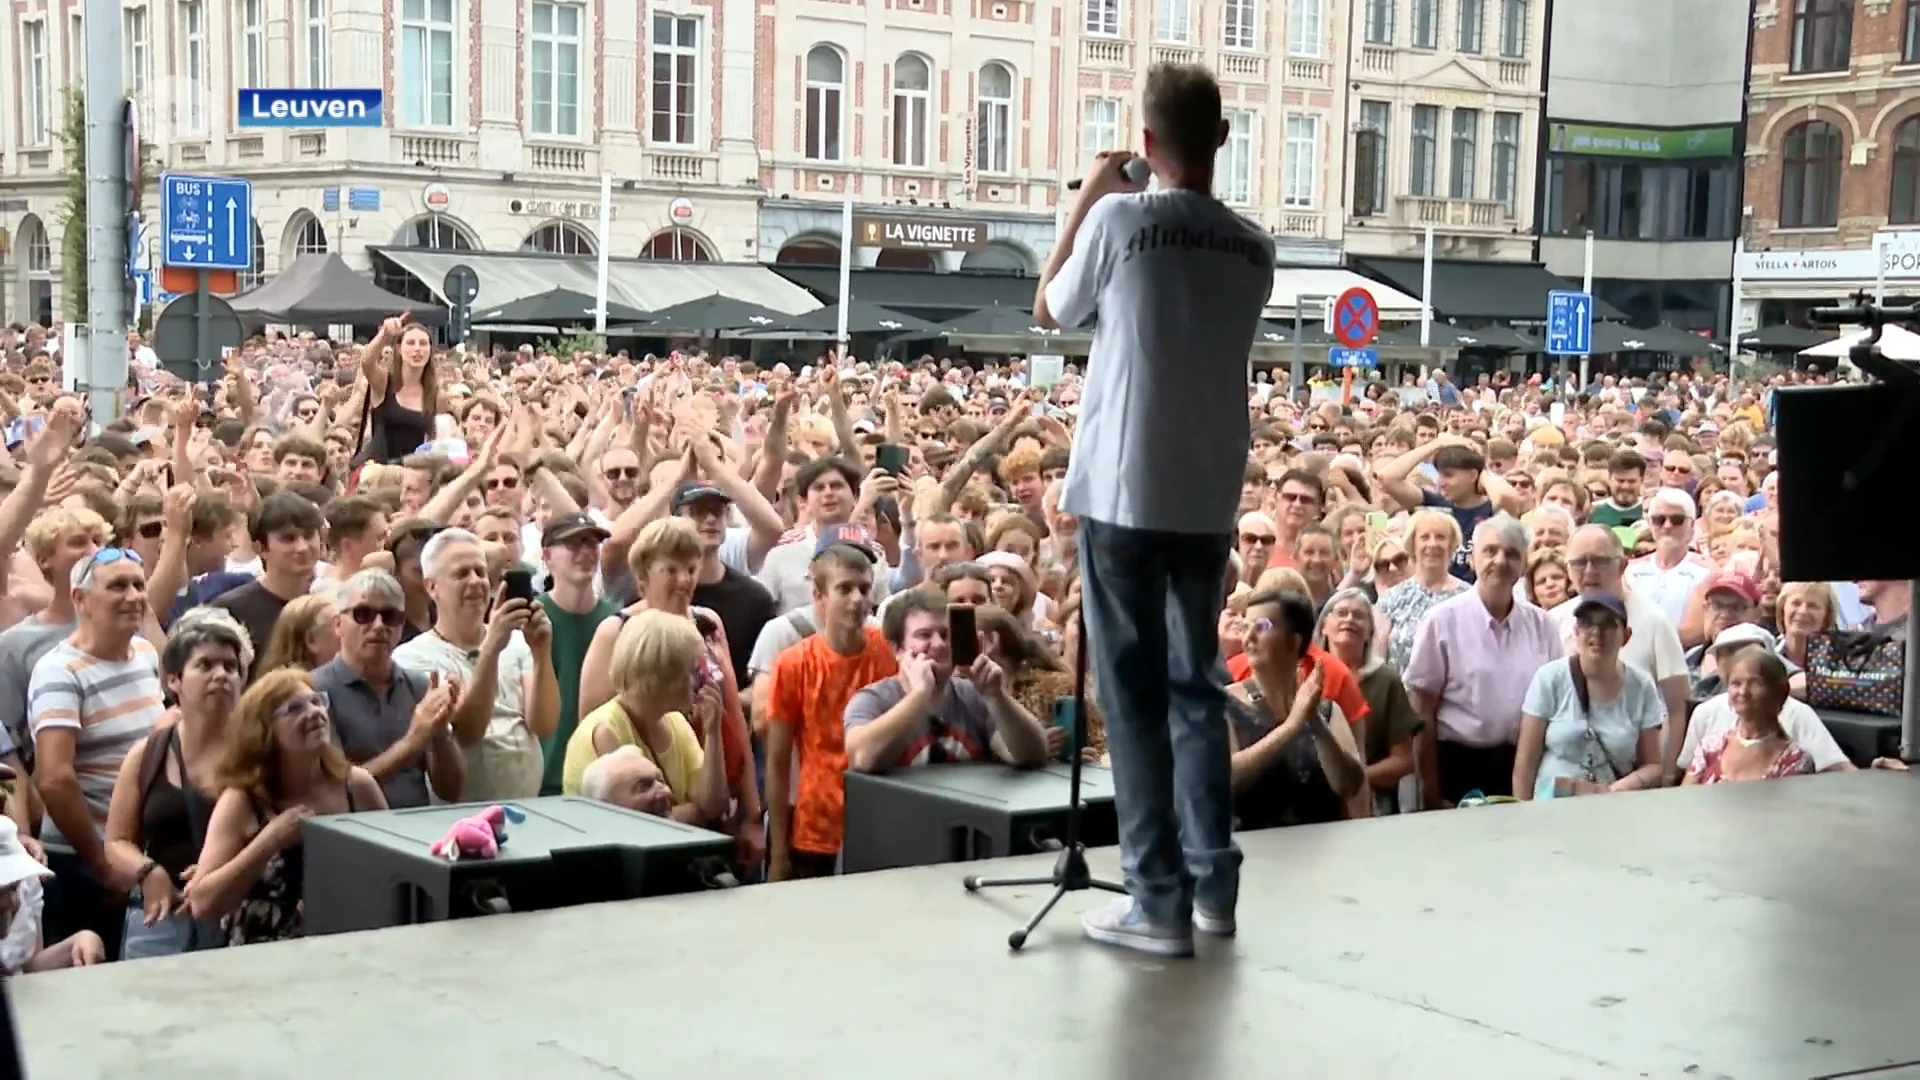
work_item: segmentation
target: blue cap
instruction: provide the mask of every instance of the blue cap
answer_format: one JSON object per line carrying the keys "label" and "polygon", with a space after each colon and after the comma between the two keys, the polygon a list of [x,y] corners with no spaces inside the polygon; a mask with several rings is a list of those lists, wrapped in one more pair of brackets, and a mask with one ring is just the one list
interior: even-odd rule
{"label": "blue cap", "polygon": [[1629,621],[1627,608],[1623,599],[1614,593],[1601,591],[1592,593],[1583,593],[1578,597],[1573,614],[1576,619],[1592,608],[1601,608],[1613,614],[1624,624]]}
{"label": "blue cap", "polygon": [[816,558],[829,548],[839,544],[853,547],[865,554],[871,562],[878,563],[881,555],[865,531],[854,524],[843,523],[823,527],[818,534],[814,554]]}

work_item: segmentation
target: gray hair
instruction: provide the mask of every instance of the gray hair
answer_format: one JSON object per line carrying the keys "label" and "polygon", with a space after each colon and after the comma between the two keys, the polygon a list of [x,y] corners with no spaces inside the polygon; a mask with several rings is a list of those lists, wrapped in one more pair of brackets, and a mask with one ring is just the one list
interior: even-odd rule
{"label": "gray hair", "polygon": [[1474,544],[1477,549],[1484,534],[1525,555],[1530,547],[1530,535],[1527,529],[1520,521],[1505,513],[1499,513],[1480,523],[1473,531]]}
{"label": "gray hair", "polygon": [[1693,497],[1682,489],[1671,487],[1661,487],[1645,499],[1645,507],[1650,511],[1657,505],[1665,505],[1680,511],[1691,521],[1698,517],[1697,505]]}
{"label": "gray hair", "polygon": [[1530,533],[1534,528],[1534,523],[1544,518],[1556,518],[1563,522],[1570,537],[1579,526],[1572,513],[1558,503],[1541,503],[1523,517],[1522,522],[1528,526]]}
{"label": "gray hair", "polygon": [[1357,602],[1366,614],[1367,636],[1365,654],[1371,654],[1377,618],[1374,603],[1363,589],[1355,587],[1336,590],[1321,607],[1314,634],[1314,642],[1322,648],[1327,648],[1327,626],[1330,614],[1335,607],[1344,602]]}
{"label": "gray hair", "polygon": [[373,598],[385,601],[398,608],[405,605],[404,591],[399,581],[384,570],[370,568],[358,571],[339,585],[333,603],[335,607],[342,606],[355,599]]}
{"label": "gray hair", "polygon": [[583,797],[596,801],[606,802],[612,791],[621,765],[635,761],[652,763],[637,746],[626,744],[618,747],[611,752],[595,759],[588,764],[582,775],[580,792]]}
{"label": "gray hair", "polygon": [[169,631],[161,658],[163,674],[181,675],[194,650],[207,645],[223,645],[233,648],[239,657],[243,673],[252,667],[256,651],[248,630],[228,610],[209,606],[197,606],[186,611],[175,621]]}
{"label": "gray hair", "polygon": [[423,576],[427,578],[437,578],[440,564],[448,550],[460,544],[470,544],[485,550],[483,543],[473,532],[457,528],[447,528],[434,535],[421,549],[420,560]]}

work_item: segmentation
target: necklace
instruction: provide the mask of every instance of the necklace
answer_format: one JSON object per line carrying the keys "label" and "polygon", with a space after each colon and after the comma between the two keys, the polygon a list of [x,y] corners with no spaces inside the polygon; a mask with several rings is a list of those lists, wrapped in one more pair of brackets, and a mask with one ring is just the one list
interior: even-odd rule
{"label": "necklace", "polygon": [[1743,748],[1751,748],[1773,740],[1776,736],[1773,732],[1756,737],[1751,737],[1743,734],[1737,726],[1732,733],[1734,740]]}

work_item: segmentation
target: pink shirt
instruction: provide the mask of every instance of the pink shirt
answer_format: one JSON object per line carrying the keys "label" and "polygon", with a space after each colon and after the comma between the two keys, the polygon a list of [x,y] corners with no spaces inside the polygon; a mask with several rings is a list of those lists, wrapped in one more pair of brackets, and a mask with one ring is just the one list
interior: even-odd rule
{"label": "pink shirt", "polygon": [[1534,674],[1542,666],[1566,655],[1552,618],[1541,609],[1517,598],[1505,619],[1494,619],[1476,589],[1468,589],[1432,608],[1420,623],[1403,681],[1409,690],[1439,695],[1437,718],[1440,738],[1470,746],[1491,747],[1515,743],[1520,728],[1522,705]]}

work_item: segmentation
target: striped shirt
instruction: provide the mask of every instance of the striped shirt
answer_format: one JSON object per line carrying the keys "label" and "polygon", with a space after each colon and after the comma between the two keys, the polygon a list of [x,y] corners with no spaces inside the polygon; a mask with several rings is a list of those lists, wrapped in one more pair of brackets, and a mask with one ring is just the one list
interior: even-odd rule
{"label": "striped shirt", "polygon": [[[36,740],[44,730],[62,728],[75,730],[74,767],[96,827],[104,832],[107,810],[120,766],[133,747],[146,738],[165,711],[157,650],[144,639],[134,638],[128,660],[111,662],[85,653],[66,640],[54,646],[34,667],[28,694],[29,729]],[[43,837],[52,843],[66,843],[49,816]]]}

